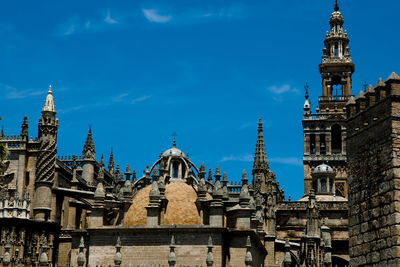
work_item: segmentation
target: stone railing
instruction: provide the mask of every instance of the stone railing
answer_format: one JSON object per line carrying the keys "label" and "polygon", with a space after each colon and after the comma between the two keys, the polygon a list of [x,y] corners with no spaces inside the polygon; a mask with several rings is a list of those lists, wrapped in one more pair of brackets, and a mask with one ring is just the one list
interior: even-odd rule
{"label": "stone railing", "polygon": [[338,161],[344,161],[347,159],[346,155],[340,154],[324,154],[320,155],[314,154],[310,154],[312,155],[304,155],[303,157],[303,161],[331,161],[333,160]]}
{"label": "stone railing", "polygon": [[[348,210],[348,205],[347,201],[320,201],[319,200],[318,205],[319,210]],[[306,210],[308,205],[308,201],[286,201],[278,204],[278,210]]]}

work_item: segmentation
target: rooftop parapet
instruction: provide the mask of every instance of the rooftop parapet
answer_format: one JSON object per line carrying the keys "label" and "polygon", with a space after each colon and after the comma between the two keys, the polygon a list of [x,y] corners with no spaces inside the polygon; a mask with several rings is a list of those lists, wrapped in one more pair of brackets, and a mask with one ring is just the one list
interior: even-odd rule
{"label": "rooftop parapet", "polygon": [[360,113],[366,110],[384,100],[390,97],[400,97],[400,78],[394,71],[387,79],[385,83],[381,77],[375,87],[369,86],[365,93],[361,91],[357,98],[358,99],[350,98],[346,105],[347,117],[348,119],[355,116]]}

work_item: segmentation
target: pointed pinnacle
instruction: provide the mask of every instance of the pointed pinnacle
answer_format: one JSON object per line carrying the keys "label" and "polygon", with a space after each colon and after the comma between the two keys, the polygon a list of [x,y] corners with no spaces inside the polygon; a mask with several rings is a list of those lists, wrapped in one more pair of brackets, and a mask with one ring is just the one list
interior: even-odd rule
{"label": "pointed pinnacle", "polygon": [[203,162],[200,168],[200,172],[204,172],[205,174],[205,166],[204,162]]}
{"label": "pointed pinnacle", "polygon": [[208,248],[212,248],[213,246],[212,238],[210,234],[208,240]]}

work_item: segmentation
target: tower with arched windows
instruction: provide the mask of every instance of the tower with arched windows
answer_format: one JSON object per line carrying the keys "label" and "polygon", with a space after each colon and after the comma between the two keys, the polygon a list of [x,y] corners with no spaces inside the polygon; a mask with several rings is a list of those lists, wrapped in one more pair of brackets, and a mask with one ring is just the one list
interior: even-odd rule
{"label": "tower with arched windows", "polygon": [[343,29],[344,20],[337,3],[329,21],[330,29],[326,34],[321,62],[319,69],[322,80],[322,93],[318,99],[318,105],[314,113],[312,112],[308,92],[308,86],[306,86],[306,99],[304,105],[303,131],[304,139],[304,153],[303,157],[304,169],[304,191],[306,195],[312,187],[312,170],[321,164],[326,164],[332,167],[336,173],[335,182],[335,194],[339,196],[347,197],[346,151],[345,142],[346,131],[345,124],[345,106],[351,95],[351,78],[354,71],[354,64],[351,59],[347,31]]}

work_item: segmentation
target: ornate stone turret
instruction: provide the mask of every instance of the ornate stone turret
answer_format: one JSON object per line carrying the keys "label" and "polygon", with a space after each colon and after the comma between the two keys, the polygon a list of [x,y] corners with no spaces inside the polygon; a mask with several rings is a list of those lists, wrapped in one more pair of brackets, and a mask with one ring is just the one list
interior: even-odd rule
{"label": "ornate stone turret", "polygon": [[[341,91],[340,95],[344,97],[343,101],[351,95],[351,77],[354,71],[354,65],[351,60],[349,44],[349,40],[347,35],[347,31],[343,30],[343,26],[344,20],[342,15],[339,11],[339,5],[336,3],[334,10],[329,21],[330,26],[330,30],[326,35],[323,51],[322,61],[319,68],[322,78],[323,96],[323,100],[329,101],[334,99],[339,93],[334,92],[334,86],[340,86]],[[325,107],[332,109],[330,105],[326,106],[325,103],[320,103],[320,108],[325,110]],[[345,100],[341,105],[345,104]]]}
{"label": "ornate stone turret", "polygon": [[94,172],[95,152],[95,148],[93,140],[92,135],[91,127],[90,126],[88,133],[82,152],[83,156],[82,168],[83,170],[82,174],[82,178],[86,180],[89,184],[93,183],[94,176]]}
{"label": "ornate stone turret", "polygon": [[51,197],[52,193],[51,190],[55,177],[55,171],[57,147],[57,135],[58,121],[55,116],[56,114],[51,85],[50,87],[42,111],[42,115],[39,121],[39,131],[38,135],[40,146],[36,164],[36,177],[35,186],[36,194],[35,192],[34,216],[36,220],[40,220],[42,221],[49,220],[51,211]]}
{"label": "ornate stone turret", "polygon": [[314,191],[318,194],[334,194],[335,190],[335,180],[336,172],[329,166],[325,164],[321,164],[316,167],[312,172],[313,186]]}

